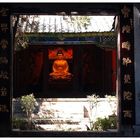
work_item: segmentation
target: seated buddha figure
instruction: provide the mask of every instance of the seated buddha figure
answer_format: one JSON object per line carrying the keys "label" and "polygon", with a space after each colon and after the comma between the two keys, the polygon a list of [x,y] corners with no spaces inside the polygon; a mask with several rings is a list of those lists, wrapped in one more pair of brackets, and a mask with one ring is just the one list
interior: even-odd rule
{"label": "seated buddha figure", "polygon": [[72,78],[72,74],[70,73],[69,72],[69,66],[67,61],[63,59],[63,54],[64,53],[61,52],[57,53],[57,57],[58,59],[53,62],[53,66],[52,67],[53,72],[52,72],[49,74],[52,79],[66,79],[70,80]]}

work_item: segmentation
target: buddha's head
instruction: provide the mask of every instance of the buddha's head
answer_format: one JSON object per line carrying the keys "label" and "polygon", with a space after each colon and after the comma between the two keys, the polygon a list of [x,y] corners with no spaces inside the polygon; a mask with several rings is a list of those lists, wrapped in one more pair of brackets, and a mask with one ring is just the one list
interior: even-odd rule
{"label": "buddha's head", "polygon": [[59,59],[63,59],[64,57],[64,55],[60,49],[57,53],[58,60]]}

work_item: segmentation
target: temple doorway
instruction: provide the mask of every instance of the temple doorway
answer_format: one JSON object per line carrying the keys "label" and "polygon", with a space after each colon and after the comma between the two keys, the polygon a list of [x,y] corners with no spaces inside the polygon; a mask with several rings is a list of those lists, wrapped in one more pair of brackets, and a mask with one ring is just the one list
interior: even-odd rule
{"label": "temple doorway", "polygon": [[[77,26],[71,31],[68,23],[66,33],[61,18],[67,18],[67,16],[60,17],[60,25],[61,30],[57,29],[56,24],[56,19],[54,20],[55,24],[51,32],[52,21],[50,19],[50,23],[48,26],[43,23],[41,29],[45,32],[40,32],[39,21],[35,18],[39,18],[39,16],[33,16],[21,15],[15,21],[15,26],[17,29],[15,33],[14,48],[14,81],[13,104],[13,112],[12,116],[14,121],[13,125],[13,129],[17,128],[16,124],[17,121],[26,122],[26,112],[22,110],[22,99],[27,97],[31,99],[34,99],[37,104],[31,115],[32,123],[34,123],[32,130],[57,131],[107,131],[114,128],[117,132],[117,104],[116,85],[117,63],[117,39],[114,24],[117,17],[113,16],[112,21],[110,26],[105,17],[103,19],[110,28],[104,31],[100,31],[101,29],[97,31],[86,31],[82,32],[82,27]],[[102,121],[108,122],[107,127],[102,126],[101,129],[98,123]],[[88,22],[89,18],[85,17],[84,21]],[[29,130],[24,125],[24,130]],[[79,21],[76,16],[75,21]],[[105,111],[104,107],[105,107],[109,110]],[[32,23],[34,23],[32,26],[28,26]],[[88,28],[88,24],[84,27]],[[19,25],[22,25],[21,30]],[[97,23],[98,19],[95,23],[99,26]]]}

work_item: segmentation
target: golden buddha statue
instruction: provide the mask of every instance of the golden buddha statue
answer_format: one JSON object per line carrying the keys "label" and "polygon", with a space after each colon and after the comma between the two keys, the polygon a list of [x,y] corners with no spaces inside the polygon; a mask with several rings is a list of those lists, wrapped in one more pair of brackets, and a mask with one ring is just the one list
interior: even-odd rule
{"label": "golden buddha statue", "polygon": [[67,61],[63,59],[63,54],[60,50],[57,54],[57,58],[59,58],[53,62],[52,70],[54,71],[49,74],[52,79],[65,79],[70,80],[72,78],[72,74],[70,73],[69,72],[69,66]]}

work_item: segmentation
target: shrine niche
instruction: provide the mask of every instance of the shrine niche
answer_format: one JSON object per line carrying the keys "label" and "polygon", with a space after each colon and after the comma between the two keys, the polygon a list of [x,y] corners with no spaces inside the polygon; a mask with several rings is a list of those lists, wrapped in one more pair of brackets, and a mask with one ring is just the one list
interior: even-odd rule
{"label": "shrine niche", "polygon": [[[86,98],[90,94],[97,93],[101,97],[103,97],[105,92],[112,94],[116,89],[116,52],[115,43],[116,43],[114,39],[112,39],[111,44],[107,45],[107,40],[114,37],[112,34],[103,35],[91,38],[98,41],[103,41],[105,37],[106,42],[100,42],[100,47],[90,40],[90,44],[87,40],[83,41],[85,39],[92,39],[85,36],[91,36],[91,34],[85,34],[84,39],[82,33],[80,38],[78,34],[75,38],[71,38],[70,34],[65,34],[65,40],[60,42],[56,41],[48,41],[44,43],[44,40],[49,37],[50,40],[55,39],[56,40],[60,39],[55,35],[55,33],[53,37],[46,34],[42,36],[38,39],[37,35],[27,37],[30,39],[30,46],[27,48],[19,51],[15,51],[14,58],[14,69],[16,72],[14,83],[14,97],[17,97],[29,92],[34,92],[35,96],[41,98],[41,97],[48,98]],[[77,38],[82,41],[76,42]],[[101,37],[103,38],[100,40],[98,39]],[[73,41],[66,41],[71,39]],[[36,41],[32,42],[33,40],[38,40]]]}

